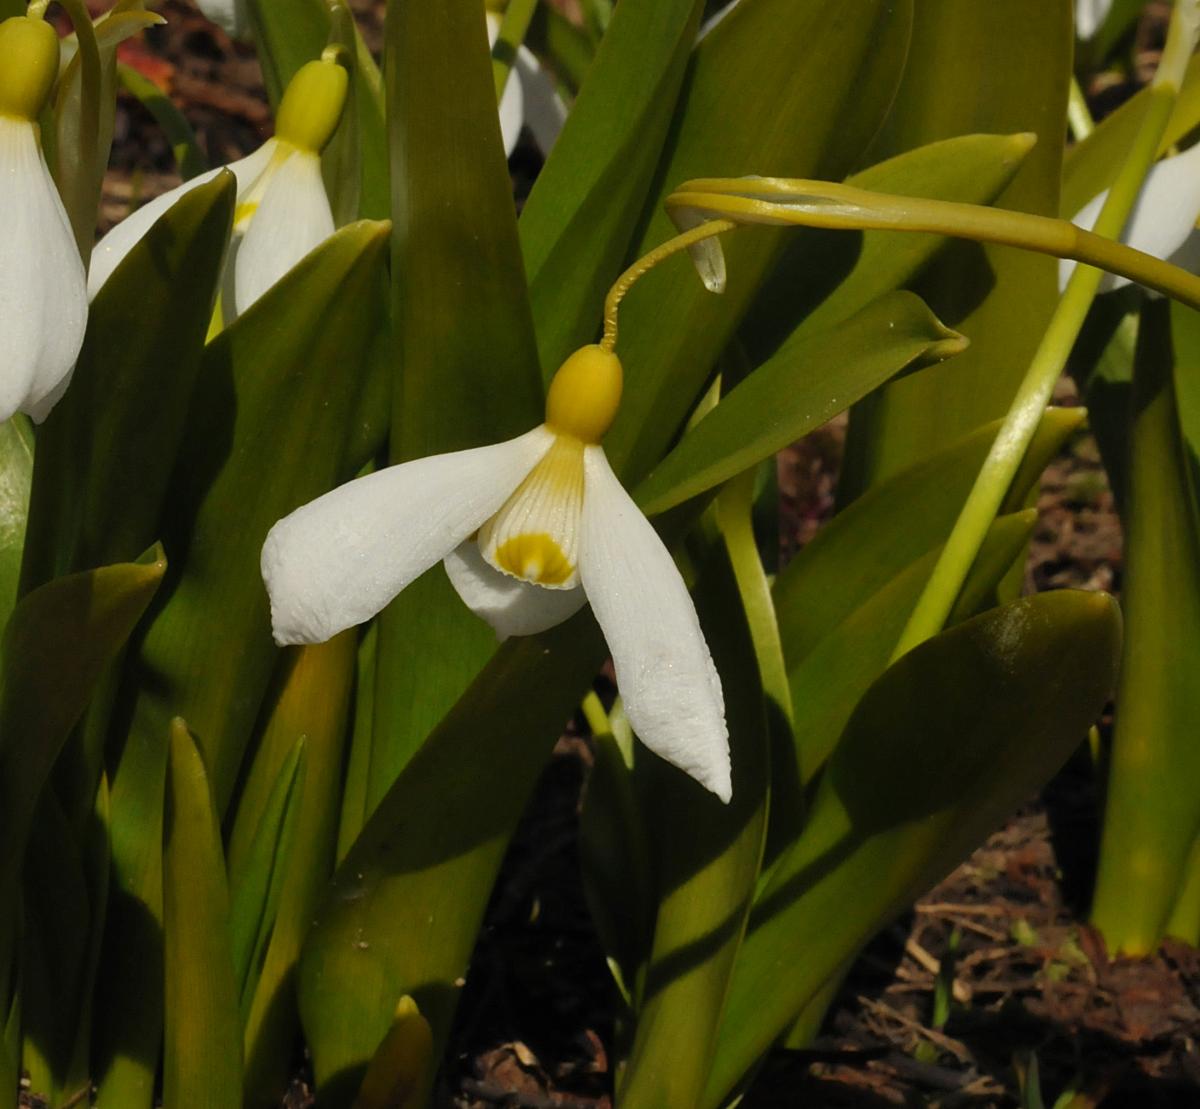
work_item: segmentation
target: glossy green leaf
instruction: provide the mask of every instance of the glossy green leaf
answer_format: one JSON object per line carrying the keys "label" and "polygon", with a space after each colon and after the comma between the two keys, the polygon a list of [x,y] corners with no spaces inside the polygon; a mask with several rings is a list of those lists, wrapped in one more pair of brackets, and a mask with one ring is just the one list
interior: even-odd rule
{"label": "glossy green leaf", "polygon": [[165,1024],[163,1068],[163,1104],[210,1109],[225,1109],[239,1103],[242,1081],[240,1022],[229,929],[229,902],[219,824],[202,753],[182,720],[175,719],[170,729],[163,853],[163,896],[165,987]]}
{"label": "glossy green leaf", "polygon": [[434,1075],[432,1031],[411,998],[406,995],[399,1001],[391,1026],[370,1062],[353,1109],[416,1109],[423,1104]]}
{"label": "glossy green leaf", "polygon": [[300,950],[321,895],[333,870],[340,785],[357,636],[350,630],[323,644],[300,649],[273,709],[243,795],[230,846],[230,864],[241,847],[239,831],[250,824],[265,782],[289,743],[304,737],[307,769],[299,799],[288,867],[280,893],[274,926],[261,965],[252,968],[256,982],[245,1023],[246,1103],[251,1106],[277,1106],[292,1076],[289,1070],[290,1046],[295,1040],[299,1022],[295,999],[295,976]]}
{"label": "glossy green leaf", "polygon": [[595,337],[607,288],[616,277],[635,234],[697,32],[703,0],[625,0],[615,14],[565,126],[538,178],[521,214],[520,232],[543,373],[550,376],[572,351]]}
{"label": "glossy green leaf", "polygon": [[116,565],[59,579],[28,594],[14,610],[4,636],[0,698],[0,841],[6,845],[0,856],[0,902],[8,910],[0,918],[0,1000],[7,1011],[11,997],[8,980],[16,886],[36,801],[63,743],[91,697],[96,681],[124,644],[159,586],[166,566],[159,548],[137,563]]}
{"label": "glossy green leaf", "polygon": [[[978,469],[998,430],[998,423],[982,428],[882,484],[838,514],[788,565],[775,582],[774,596],[788,667],[793,670],[819,642],[849,616],[865,598],[879,591],[914,561],[946,539]],[[1022,507],[1032,483],[1084,419],[1084,410],[1049,408],[1002,510],[1010,513]]]}
{"label": "glossy green leaf", "polygon": [[1187,380],[1200,371],[1200,330],[1194,312],[1173,311],[1165,301],[1148,301],[1142,312],[1133,385],[1130,483],[1124,512],[1125,564],[1122,591],[1127,629],[1117,703],[1101,851],[1091,917],[1114,954],[1148,955],[1157,947],[1184,879],[1184,869],[1200,825],[1200,799],[1194,784],[1200,779],[1200,754],[1194,741],[1200,691],[1191,676],[1200,664],[1200,587],[1193,569],[1200,564],[1200,550],[1185,451],[1180,431],[1174,379]]}
{"label": "glossy green leaf", "polygon": [[[941,545],[922,556],[876,593],[863,599],[863,603],[818,643],[788,675],[795,714],[795,730],[802,783],[809,783],[828,758],[861,696],[886,667],[907,620],[941,550]],[[1035,509],[999,517],[985,539],[950,624],[974,613],[1024,550],[1036,522]]]}
{"label": "glossy green leaf", "polygon": [[[677,184],[698,176],[732,176],[768,172],[781,176],[840,178],[860,159],[891,103],[905,63],[913,9],[909,0],[864,0],[832,8],[821,0],[757,0],[739,5],[697,46],[685,80],[685,93],[658,172],[659,194],[646,211],[650,220],[636,250],[640,254],[671,237],[674,227],[662,209],[662,200]],[[726,245],[730,283],[721,298],[706,291],[685,259],[676,259],[644,278],[623,305],[618,350],[627,372],[622,411],[605,445],[617,471],[634,482],[648,473],[697,400],[722,348],[730,337],[787,232],[751,228],[736,232]]]}
{"label": "glossy green leaf", "polygon": [[161,1032],[161,855],[151,849],[160,836],[165,753],[162,741],[173,715],[183,710],[204,753],[218,810],[226,806],[278,653],[270,637],[268,607],[259,571],[260,550],[267,531],[279,518],[330,488],[341,475],[349,417],[366,370],[365,347],[377,324],[377,301],[371,294],[379,279],[388,226],[363,221],[335,234],[206,347],[189,428],[169,490],[166,538],[181,550],[167,596],[130,666],[129,725],[113,782],[114,878],[117,890],[105,958],[104,1009],[98,1067],[101,1095],[121,1106],[149,1105]]}
{"label": "glossy green leaf", "polygon": [[660,898],[651,951],[640,993],[635,1037],[617,1092],[618,1103],[626,1108],[696,1105],[706,1082],[723,1004],[757,880],[766,823],[768,784],[767,717],[754,646],[734,570],[720,541],[704,561],[697,588],[698,611],[724,690],[734,779],[732,801],[727,807],[679,771],[654,761],[654,811],[649,822]]}
{"label": "glossy green leaf", "polygon": [[581,88],[595,55],[595,46],[588,35],[553,7],[546,4],[538,4],[525,42],[539,57],[546,58],[571,91],[576,92]]}
{"label": "glossy green leaf", "polygon": [[27,519],[34,460],[34,436],[30,421],[24,415],[17,415],[0,425],[0,630],[6,625],[17,597],[22,555],[26,535]]}
{"label": "glossy green leaf", "polygon": [[[879,231],[856,233],[797,228],[738,331],[754,362],[765,360],[788,336],[798,330],[813,334],[849,317],[886,292],[902,287],[916,277],[947,240],[941,236]],[[846,183],[871,191],[990,205],[1010,183],[1034,145],[1034,135],[962,135],[934,142],[900,154],[851,176]]]}
{"label": "glossy green leaf", "polygon": [[710,1082],[700,1105],[717,1106],[844,961],[895,913],[956,864],[1010,811],[1051,775],[1069,754],[1110,694],[1120,647],[1120,621],[1114,602],[1104,595],[1060,591],[1009,603],[927,641],[890,668],[870,689],[857,708],[822,780],[804,837],[779,861],[759,895],[738,960]]}
{"label": "glossy green leaf", "polygon": [[136,555],[156,537],[165,493],[188,416],[232,222],[235,193],[234,175],[227,173],[186,193],[131,250],[92,302],[85,339],[69,389],[39,430],[22,588],[30,589],[59,574]]}
{"label": "glossy green leaf", "polygon": [[234,871],[231,857],[227,862],[229,885],[229,933],[235,984],[240,1002],[239,1009],[244,1020],[250,1003],[278,911],[284,878],[294,863],[295,831],[306,772],[305,738],[301,735],[278,771],[273,787],[253,814],[258,816],[253,837]]}
{"label": "glossy green leaf", "polygon": [[170,143],[178,171],[184,180],[188,180],[205,171],[208,165],[190,123],[170,98],[152,81],[135,68],[119,63],[116,72],[117,80],[121,88],[132,95],[150,112]]}
{"label": "glossy green leaf", "polygon": [[718,485],[812,431],[906,367],[925,365],[961,352],[966,347],[963,337],[943,326],[915,294],[899,291],[884,295],[835,329],[814,335],[802,330],[721,399],[717,406],[684,434],[682,440],[635,491],[639,504],[650,514],[661,512]]}
{"label": "glossy green leaf", "polygon": [[605,648],[590,615],[583,613],[547,633],[507,641],[412,759],[368,821],[325,892],[302,955],[298,985],[301,1014],[322,1096],[331,1106],[351,1102],[370,1058],[386,1033],[400,997],[411,994],[431,1026],[440,1053],[459,992],[455,983],[465,972],[499,863],[514,827],[554,741],[604,657]]}
{"label": "glossy green leaf", "polygon": [[[331,37],[341,40],[354,32],[354,42],[351,51],[353,91],[346,109],[354,113],[353,130],[358,136],[361,177],[358,214],[364,218],[383,219],[388,213],[387,186],[388,162],[380,71],[350,19],[347,23],[340,13],[349,10],[344,0],[292,0],[286,4],[276,0],[248,0],[246,6],[263,71],[264,82],[272,105],[277,107],[289,80],[302,65],[318,57]],[[341,140],[335,135],[332,146],[336,148]]]}
{"label": "glossy green leaf", "polygon": [[[958,0],[924,0],[917,4],[908,66],[890,118],[870,154],[872,160],[962,133],[1036,133],[1037,143],[996,205],[1047,215],[1056,215],[1072,42],[1071,5],[1040,0],[1013,0],[1002,5],[961,4]],[[895,382],[854,410],[839,498],[845,504],[862,490],[1006,411],[1058,298],[1054,259],[1011,249],[962,243],[944,251],[915,287],[939,318],[969,337],[972,348],[955,363]]]}
{"label": "glossy green leaf", "polygon": [[[483,6],[438,0],[392,9],[388,22],[386,64],[390,137],[396,171],[392,181],[392,205],[396,229],[393,245],[394,392],[390,457],[392,462],[503,440],[528,430],[543,419],[542,391],[507,167],[502,146]],[[365,811],[373,809],[413,753],[496,649],[494,633],[463,606],[439,565],[409,587],[386,609],[380,623],[374,735]]]}

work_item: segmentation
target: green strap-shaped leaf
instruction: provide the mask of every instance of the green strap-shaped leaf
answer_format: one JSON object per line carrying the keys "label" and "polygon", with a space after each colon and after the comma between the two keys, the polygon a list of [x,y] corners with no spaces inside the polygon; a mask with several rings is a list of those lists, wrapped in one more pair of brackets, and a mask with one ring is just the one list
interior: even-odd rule
{"label": "green strap-shaped leaf", "polygon": [[6,625],[17,599],[19,577],[27,527],[27,518],[34,463],[34,435],[29,419],[19,414],[0,425],[0,630]]}
{"label": "green strap-shaped leaf", "polygon": [[[765,172],[784,176],[840,178],[853,166],[884,119],[904,66],[912,14],[910,0],[860,0],[833,6],[822,0],[753,0],[739,4],[696,48],[685,81],[685,90],[656,179],[660,190],[646,209],[647,227],[635,251],[640,254],[670,238],[675,230],[661,206],[670,189],[699,175],[737,176]],[[722,297],[706,292],[687,259],[676,259],[644,278],[623,305],[618,350],[627,372],[621,414],[605,445],[617,471],[633,482],[648,473],[691,409],[784,237],[780,232],[748,227],[733,234],[726,245],[730,283]]]}
{"label": "green strap-shaped leaf", "polygon": [[719,405],[686,432],[681,441],[636,490],[637,502],[650,514],[660,513],[720,484],[805,435],[907,367],[935,362],[966,349],[963,337],[943,326],[916,295],[901,291],[885,294],[842,325],[814,336],[802,330],[721,399]]}
{"label": "green strap-shaped leaf", "polygon": [[208,163],[198,144],[195,134],[188,120],[168,96],[155,83],[131,66],[118,63],[116,73],[120,87],[135,97],[150,112],[170,143],[178,171],[184,180],[188,180],[207,170]]}
{"label": "green strap-shaped leaf", "polygon": [[[1167,302],[1147,301],[1142,313],[1133,383],[1130,479],[1123,516],[1126,540],[1122,594],[1127,630],[1119,687],[1100,860],[1091,916],[1114,954],[1147,955],[1157,947],[1184,880],[1184,869],[1200,826],[1200,750],[1195,741],[1200,689],[1194,678],[1200,665],[1200,585],[1196,578],[1200,547],[1172,374],[1185,381],[1200,371],[1200,332],[1194,311],[1172,313]],[[1172,321],[1176,340],[1172,366]]]}
{"label": "green strap-shaped leaf", "polygon": [[[525,432],[543,419],[541,384],[508,173],[503,151],[482,5],[449,0],[394,6],[388,17],[386,56],[388,117],[393,158],[392,203],[395,228],[392,260],[395,382],[390,455],[392,462],[494,442]],[[385,611],[380,625],[373,747],[366,803],[369,814],[413,753],[496,649],[495,635],[462,605],[439,565],[408,588]]]}
{"label": "green strap-shaped leaf", "polygon": [[[738,333],[755,363],[765,360],[797,328],[810,334],[827,329],[859,311],[874,299],[913,280],[947,240],[941,236],[906,233],[825,231],[798,228],[789,238],[777,265],[756,297]],[[1028,134],[1007,135],[961,135],[915,148],[848,177],[847,184],[872,191],[990,205],[1016,175],[1033,145],[1034,137]]]}
{"label": "green strap-shaped leaf", "polygon": [[229,901],[219,824],[201,751],[182,720],[175,719],[170,727],[166,806],[163,830],[163,912],[165,943],[165,1042],[163,1062],[163,1104],[208,1109],[226,1109],[240,1103],[242,1076],[240,1024],[229,928]]}
{"label": "green strap-shaped leaf", "polygon": [[332,1106],[352,1101],[368,1061],[387,1032],[398,1000],[409,993],[433,1028],[436,1058],[442,1049],[458,994],[457,979],[465,972],[499,863],[514,827],[554,741],[606,653],[597,628],[585,613],[548,632],[507,641],[407,766],[368,821],[325,892],[302,955],[298,984],[301,1013],[322,1095]]}
{"label": "green strap-shaped leaf", "polygon": [[[865,598],[883,587],[912,562],[945,540],[977,471],[999,428],[998,422],[978,430],[880,486],[837,515],[787,566],[775,583],[774,597],[789,669],[796,667],[821,639],[839,625]],[[1011,512],[1021,508],[1029,489],[1072,432],[1080,426],[1085,414],[1081,409],[1050,409],[1046,412],[1021,471],[1017,475],[1002,511]]]}
{"label": "green strap-shaped leaf", "polygon": [[105,957],[98,1067],[101,1097],[132,1109],[150,1102],[161,1033],[161,854],[152,849],[160,835],[166,735],[172,716],[183,709],[205,757],[218,809],[228,802],[276,658],[258,560],[267,531],[278,519],[330,488],[341,474],[349,419],[366,370],[365,347],[378,322],[375,296],[388,228],[365,221],[343,229],[310,255],[206,348],[190,424],[168,495],[167,543],[179,545],[179,563],[167,598],[130,665],[135,686],[125,710],[130,720],[112,784],[115,902]]}
{"label": "green strap-shaped leaf", "polygon": [[860,701],[823,779],[804,836],[779,863],[758,898],[738,961],[709,1086],[700,1105],[714,1107],[721,1103],[826,981],[886,920],[956,864],[1009,812],[1052,774],[1073,749],[1111,692],[1120,645],[1120,619],[1110,597],[1062,590],[1018,601],[988,612],[921,645],[890,668]]}
{"label": "green strap-shaped leaf", "polygon": [[254,988],[245,1022],[246,1100],[248,1105],[278,1105],[289,1080],[289,1045],[295,1041],[299,1020],[295,1002],[295,976],[301,946],[322,893],[333,870],[341,776],[357,636],[349,630],[325,644],[301,648],[273,710],[242,798],[230,846],[231,867],[242,849],[241,830],[250,824],[262,786],[288,741],[304,736],[307,770],[299,800],[288,868],[282,885],[274,925],[261,965],[254,969]]}
{"label": "green strap-shaped leaf", "polygon": [[[1072,46],[1071,5],[1040,0],[1013,0],[1003,5],[964,5],[955,0],[924,0],[916,6],[909,63],[888,122],[871,152],[872,161],[961,133],[1035,133],[1038,142],[996,204],[1046,215],[1057,215],[1065,112]],[[972,348],[952,364],[893,383],[854,411],[839,496],[843,504],[868,487],[1006,411],[1058,298],[1054,260],[1020,251],[957,244],[940,256],[916,287],[938,317],[970,338]]]}
{"label": "green strap-shaped leaf", "polygon": [[704,7],[702,0],[626,0],[618,7],[565,126],[535,184],[521,215],[520,232],[543,372],[550,376],[572,351],[595,336],[607,287],[616,277],[636,231]]}
{"label": "green strap-shaped leaf", "polygon": [[0,695],[0,841],[6,846],[0,854],[0,905],[6,906],[0,921],[0,1012],[10,1007],[9,971],[17,885],[35,804],[63,743],[92,695],[95,683],[125,642],[156,591],[166,566],[159,548],[137,563],[123,564],[61,578],[30,593],[17,605],[4,635]]}
{"label": "green strap-shaped leaf", "polygon": [[640,993],[636,1032],[616,1097],[625,1109],[695,1105],[706,1082],[729,980],[755,889],[766,824],[768,781],[767,718],[755,650],[734,571],[720,539],[704,562],[697,589],[698,610],[724,689],[733,771],[733,800],[727,807],[676,769],[654,762],[652,837],[660,897],[650,957]]}

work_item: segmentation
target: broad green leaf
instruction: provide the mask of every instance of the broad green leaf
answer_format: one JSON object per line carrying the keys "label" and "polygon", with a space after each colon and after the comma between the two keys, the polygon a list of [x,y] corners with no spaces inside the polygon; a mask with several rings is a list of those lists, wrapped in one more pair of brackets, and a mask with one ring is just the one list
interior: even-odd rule
{"label": "broad green leaf", "polygon": [[132,249],[96,296],[89,311],[88,328],[70,387],[39,430],[22,586],[27,590],[62,573],[134,556],[156,538],[165,492],[188,418],[231,225],[235,195],[234,175],[225,173],[183,195]]}
{"label": "broad green leaf", "polygon": [[961,352],[966,346],[963,337],[943,326],[915,294],[899,291],[883,295],[840,326],[814,336],[804,329],[782,345],[776,353],[731,390],[709,414],[695,424],[635,492],[639,503],[650,515],[667,510],[727,480],[815,429],[906,367],[926,365]]}
{"label": "broad green leaf", "polygon": [[304,737],[307,769],[299,801],[288,866],[280,894],[274,926],[261,965],[254,968],[255,985],[245,1024],[246,1104],[277,1107],[289,1080],[290,1046],[295,1040],[299,1022],[295,1001],[295,974],[302,942],[334,866],[334,852],[349,703],[357,645],[355,632],[347,631],[325,644],[305,647],[299,650],[271,714],[241,802],[239,811],[230,848],[231,864],[239,845],[239,830],[250,822],[261,794],[260,781],[266,780],[289,742]]}
{"label": "broad green leaf", "polygon": [[1181,884],[1165,930],[1165,935],[1180,939],[1194,947],[1200,944],[1200,836],[1194,841],[1185,867]]}
{"label": "broad green leaf", "polygon": [[604,657],[605,649],[591,616],[583,613],[545,634],[508,640],[411,760],[369,820],[328,887],[302,953],[298,983],[300,1010],[322,1097],[332,1106],[352,1101],[368,1062],[386,1033],[400,997],[411,994],[434,1031],[435,1057],[445,1042],[459,989],[453,984],[465,972],[499,863],[514,827],[554,741]]}
{"label": "broad green leaf", "polygon": [[[1072,44],[1071,7],[1065,0],[1012,0],[1002,5],[961,4],[958,0],[924,0],[916,6],[911,49],[905,76],[887,124],[870,154],[872,160],[963,133],[1033,132],[1038,140],[996,205],[1047,215],[1056,215]],[[953,363],[893,383],[854,409],[838,500],[845,504],[864,489],[1006,411],[1058,298],[1054,259],[1005,248],[962,243],[943,251],[915,287],[938,317],[970,339],[971,349]]]}
{"label": "broad green leaf", "polygon": [[240,1002],[239,1008],[243,1019],[247,1013],[278,911],[284,877],[294,863],[295,830],[306,773],[305,737],[301,735],[278,771],[273,786],[261,806],[246,812],[259,817],[254,829],[254,836],[239,858],[237,871],[233,869],[231,856],[226,858],[229,883],[229,932],[235,984]]}
{"label": "broad green leaf", "polygon": [[[789,674],[801,781],[807,786],[828,758],[861,696],[885,668],[941,549],[940,545],[918,559],[877,592],[862,599],[861,605],[818,643]],[[980,599],[986,599],[1023,551],[1036,523],[1036,509],[998,517],[981,547],[957,609],[948,623],[952,625],[978,610]]]}
{"label": "broad green leaf", "polygon": [[1017,601],[979,616],[921,645],[892,666],[861,700],[821,782],[804,837],[778,863],[757,900],[738,960],[710,1081],[701,1106],[720,1105],[760,1057],[837,970],[888,919],[956,864],[1010,811],[1058,769],[1102,707],[1112,687],[1120,644],[1120,621],[1114,602],[1104,595],[1059,591]]}
{"label": "broad green leaf", "polygon": [[34,459],[34,436],[30,421],[24,415],[17,415],[0,425],[0,630],[5,626],[16,602],[26,528]]}
{"label": "broad green leaf", "polygon": [[[941,236],[875,231],[861,233],[796,229],[738,331],[754,362],[765,360],[796,328],[811,333],[829,329],[885,293],[901,287],[914,278],[948,240]],[[927,144],[900,154],[851,176],[847,183],[866,190],[989,205],[1008,186],[1034,145],[1034,135],[962,135]]]}
{"label": "broad green leaf", "polygon": [[115,901],[105,958],[98,1073],[101,1096],[121,1106],[150,1105],[161,1032],[161,854],[152,848],[160,838],[166,736],[172,716],[184,712],[204,754],[219,811],[227,803],[276,658],[258,563],[265,534],[279,518],[329,489],[341,474],[349,416],[366,370],[365,347],[378,322],[373,288],[379,279],[388,226],[364,221],[337,232],[206,347],[188,433],[169,489],[166,531],[168,549],[178,542],[179,558],[167,596],[130,666],[131,702],[123,709],[130,721],[112,786]]}
{"label": "broad green leaf", "polygon": [[0,695],[0,841],[6,845],[0,856],[0,903],[6,907],[0,918],[0,1005],[6,1013],[11,1007],[12,995],[10,978],[18,884],[35,804],[62,745],[90,699],[97,680],[122,647],[156,591],[166,567],[159,548],[139,562],[112,566],[59,579],[30,593],[17,604],[4,635]]}
{"label": "broad green leaf", "polygon": [[397,1005],[392,1024],[370,1062],[354,1105],[354,1109],[418,1109],[423,1104],[434,1075],[432,1031],[411,998],[406,995]]}
{"label": "broad green leaf", "polygon": [[616,275],[635,235],[704,7],[702,0],[625,0],[618,7],[564,128],[536,182],[521,215],[520,232],[543,373],[550,376],[573,350],[594,338],[601,317],[604,294]]}
{"label": "broad green leaf", "polygon": [[704,560],[697,589],[698,611],[724,690],[734,779],[732,801],[727,807],[679,771],[654,761],[654,812],[650,821],[660,900],[650,956],[640,994],[636,1033],[616,1096],[623,1108],[695,1105],[706,1082],[723,1004],[757,880],[766,823],[768,783],[767,719],[755,651],[734,572],[722,542]]}
{"label": "broad green leaf", "polygon": [[[998,423],[981,428],[882,484],[838,514],[787,566],[776,581],[774,595],[786,660],[790,670],[858,607],[862,599],[880,590],[911,563],[945,540],[998,429]],[[1022,507],[1030,487],[1086,415],[1082,409],[1048,409],[1002,509],[1011,513]]]}
{"label": "broad green leaf", "polygon": [[[1200,691],[1192,677],[1200,663],[1200,589],[1195,572],[1200,556],[1187,460],[1180,430],[1173,376],[1183,381],[1200,372],[1200,332],[1193,311],[1173,313],[1166,301],[1147,301],[1142,313],[1133,383],[1130,479],[1124,512],[1125,560],[1122,593],[1127,629],[1117,701],[1102,843],[1091,917],[1114,954],[1148,955],[1157,947],[1184,879],[1184,869],[1200,826],[1200,802],[1194,785],[1200,778],[1200,751],[1194,741]],[[1172,345],[1172,321],[1178,341]]]}
{"label": "broad green leaf", "polygon": [[526,44],[539,56],[547,59],[573,93],[581,88],[595,55],[595,46],[588,35],[551,5],[538,4],[526,38]]}
{"label": "broad green leaf", "polygon": [[[267,92],[272,105],[277,107],[289,81],[302,65],[319,57],[334,31],[334,10],[337,14],[336,36],[339,40],[354,31],[354,42],[351,50],[353,89],[346,111],[354,112],[354,130],[358,137],[361,175],[359,216],[380,220],[388,214],[387,186],[388,162],[380,71],[354,26],[345,0],[292,0],[286,4],[275,0],[247,0],[247,10],[252,26]],[[336,135],[332,144],[335,150],[340,141]]]}
{"label": "broad green leaf", "polygon": [[201,751],[181,718],[171,721],[163,847],[163,902],[165,985],[165,1042],[163,1064],[163,1103],[167,1105],[222,1109],[239,1104],[242,1084],[240,1025],[229,928],[229,899],[217,813]]}
{"label": "broad green leaf", "polygon": [[178,171],[184,180],[188,180],[207,170],[208,164],[189,122],[169,97],[153,82],[133,67],[118,63],[116,71],[117,80],[121,88],[135,97],[155,119],[171,146]]}
{"label": "broad green leaf", "polygon": [[377,666],[378,621],[371,621],[363,632],[359,641],[355,663],[352,723],[349,754],[344,782],[338,830],[336,860],[340,863],[361,831],[367,815],[367,796],[369,787],[371,752],[373,743],[374,689]]}
{"label": "broad green leaf", "polygon": [[[390,139],[396,171],[392,179],[393,238],[393,408],[390,460],[394,462],[498,441],[525,432],[543,418],[542,392],[533,328],[526,293],[510,182],[501,139],[483,6],[438,0],[430,3],[401,5],[388,12],[386,65]],[[495,635],[463,606],[439,565],[409,587],[387,608],[380,623],[373,748],[365,811],[373,809],[412,754],[495,651]]]}
{"label": "broad green leaf", "polygon": [[[832,7],[821,0],[752,0],[738,5],[696,48],[685,79],[685,92],[658,171],[659,194],[647,209],[648,224],[636,250],[640,254],[672,237],[673,227],[661,202],[677,184],[698,176],[737,176],[756,173],[840,179],[862,155],[892,101],[905,61],[912,16],[910,0],[862,0]],[[620,415],[605,445],[616,469],[633,482],[645,476],[683,423],[787,233],[759,228],[736,231],[726,244],[730,283],[721,298],[706,291],[685,259],[676,259],[644,278],[623,305],[618,351],[626,368],[626,387]]]}

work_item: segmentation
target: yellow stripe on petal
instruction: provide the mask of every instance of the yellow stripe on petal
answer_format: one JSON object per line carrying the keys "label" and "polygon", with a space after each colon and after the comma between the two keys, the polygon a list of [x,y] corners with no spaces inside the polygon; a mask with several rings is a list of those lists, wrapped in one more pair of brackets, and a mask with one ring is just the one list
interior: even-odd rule
{"label": "yellow stripe on petal", "polygon": [[496,515],[479,530],[478,544],[485,560],[496,569],[512,577],[547,588],[564,589],[574,587],[578,581],[577,566],[578,536],[583,497],[583,443],[573,436],[557,435],[553,444]]}

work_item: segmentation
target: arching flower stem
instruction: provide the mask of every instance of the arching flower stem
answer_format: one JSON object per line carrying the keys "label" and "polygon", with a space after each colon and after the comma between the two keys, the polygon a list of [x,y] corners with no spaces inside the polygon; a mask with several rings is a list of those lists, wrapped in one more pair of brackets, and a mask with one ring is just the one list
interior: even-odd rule
{"label": "arching flower stem", "polygon": [[[690,229],[659,245],[628,268],[611,287],[605,299],[603,335],[599,345],[608,352],[614,352],[617,340],[619,307],[626,294],[638,280],[661,262],[682,251],[737,227],[734,221],[723,219],[713,219]],[[706,286],[713,292],[723,292],[724,274],[722,269],[718,279],[705,279]],[[704,270],[698,261],[702,274]]]}

